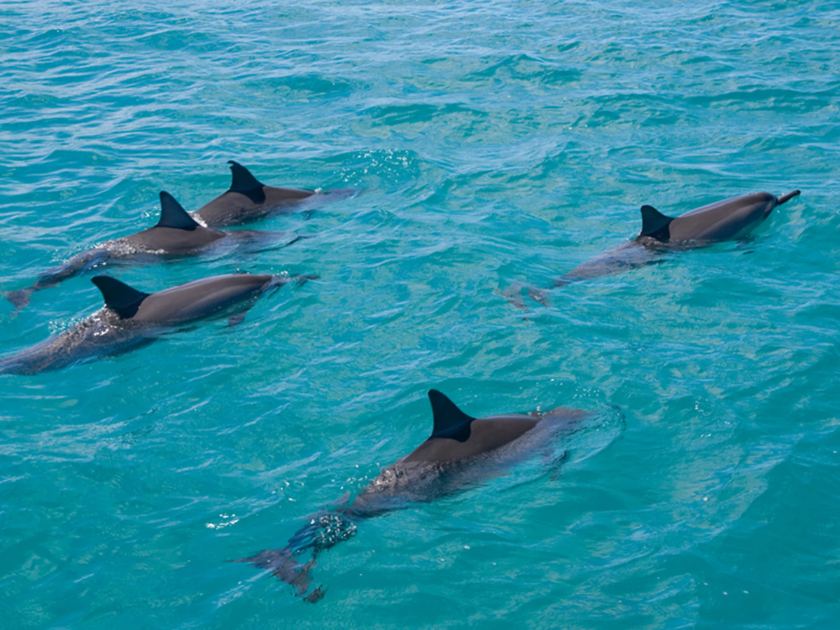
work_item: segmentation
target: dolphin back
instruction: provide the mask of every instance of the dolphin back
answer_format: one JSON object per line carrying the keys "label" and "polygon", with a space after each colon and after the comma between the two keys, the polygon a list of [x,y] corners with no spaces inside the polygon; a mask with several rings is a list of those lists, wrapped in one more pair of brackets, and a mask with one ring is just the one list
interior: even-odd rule
{"label": "dolphin back", "polygon": [[676,218],[669,224],[670,242],[684,242],[688,241],[715,242],[743,237],[764,221],[778,204],[777,196],[764,192],[744,195],[724,200],[698,208]]}
{"label": "dolphin back", "polygon": [[33,375],[43,372],[56,370],[105,356],[115,356],[151,342],[154,331],[142,328],[119,326],[116,315],[106,309],[102,309],[91,317],[54,337],[0,360],[0,373],[27,375]]}
{"label": "dolphin back", "polygon": [[153,227],[120,239],[116,242],[128,252],[146,252],[166,256],[190,254],[202,249],[219,240],[225,238],[225,233],[200,225],[178,202],[173,196],[165,191],[160,191],[161,214],[158,223]]}
{"label": "dolphin back", "polygon": [[229,274],[202,279],[174,287],[148,296],[139,305],[132,319],[138,322],[163,323],[183,323],[203,318],[256,297],[275,284],[280,284],[284,281],[280,277],[264,274]]}
{"label": "dolphin back", "polygon": [[286,546],[281,549],[264,550],[252,556],[231,561],[249,563],[260,569],[270,570],[273,576],[294,588],[297,596],[312,604],[322,599],[326,591],[322,585],[309,590],[312,585],[311,574],[320,553],[355,536],[357,530],[355,521],[343,515],[343,508],[330,511],[324,511],[314,515],[308,519],[308,523],[293,535]]}

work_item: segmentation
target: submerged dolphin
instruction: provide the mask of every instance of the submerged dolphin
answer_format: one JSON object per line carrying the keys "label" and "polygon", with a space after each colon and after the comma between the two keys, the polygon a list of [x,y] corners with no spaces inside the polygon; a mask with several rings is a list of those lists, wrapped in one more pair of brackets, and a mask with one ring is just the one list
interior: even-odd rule
{"label": "submerged dolphin", "polygon": [[563,286],[576,281],[593,278],[643,266],[657,261],[663,252],[703,247],[722,241],[743,238],[764,221],[777,206],[800,194],[798,189],[780,197],[765,192],[749,194],[731,198],[698,208],[675,218],[666,216],[651,206],[645,204],[641,209],[643,225],[640,234],[633,240],[610,250],[584,263],[555,281],[553,286]]}
{"label": "submerged dolphin", "polygon": [[331,197],[344,198],[357,193],[352,190],[337,190],[321,193],[310,190],[272,187],[262,184],[243,166],[232,160],[229,163],[232,173],[232,183],[230,189],[192,214],[207,227],[224,227],[244,224],[291,210],[302,201],[316,197],[324,199]]}
{"label": "submerged dolphin", "polygon": [[106,305],[88,318],[59,335],[6,358],[0,360],[0,373],[31,374],[63,368],[87,359],[116,355],[150,342],[163,333],[186,324],[234,309],[234,314],[229,320],[231,325],[239,323],[258,297],[273,288],[294,280],[300,283],[318,276],[283,277],[274,275],[229,274],[204,278],[151,294],[139,291],[109,276],[96,276],[91,280],[101,291]]}
{"label": "submerged dolphin", "polygon": [[[295,587],[297,595],[313,603],[325,595],[323,587],[319,586],[308,592],[311,585],[309,573],[314,566],[319,553],[355,535],[358,522],[421,502],[429,502],[472,487],[482,480],[500,473],[514,462],[547,447],[553,437],[574,430],[579,423],[590,414],[581,410],[561,407],[542,413],[500,415],[477,419],[466,414],[440,391],[432,390],[428,393],[433,413],[433,430],[431,436],[412,452],[385,469],[347,505],[317,513],[309,519],[309,523],[298,531],[284,548],[264,551],[235,562],[249,562],[262,569],[268,569],[279,579]],[[311,559],[301,563],[306,555]]]}
{"label": "submerged dolphin", "polygon": [[17,309],[28,305],[31,294],[36,291],[55,286],[90,269],[108,262],[137,262],[198,255],[218,250],[223,247],[269,243],[280,245],[289,244],[301,238],[293,232],[261,232],[250,230],[241,230],[224,232],[207,228],[197,223],[169,193],[160,191],[161,211],[160,219],[156,225],[140,232],[106,242],[93,249],[77,254],[63,264],[48,270],[30,287],[8,293],[7,298]]}

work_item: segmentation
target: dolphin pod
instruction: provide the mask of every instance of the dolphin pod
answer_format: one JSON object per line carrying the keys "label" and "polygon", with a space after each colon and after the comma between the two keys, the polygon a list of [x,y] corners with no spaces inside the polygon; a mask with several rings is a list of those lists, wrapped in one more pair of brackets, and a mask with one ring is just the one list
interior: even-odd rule
{"label": "dolphin pod", "polygon": [[[434,425],[430,436],[411,452],[385,468],[349,502],[317,512],[279,549],[269,549],[238,560],[269,572],[293,588],[301,599],[314,603],[324,597],[324,586],[314,585],[311,574],[320,554],[356,534],[358,525],[367,520],[419,504],[431,502],[470,489],[485,480],[504,473],[512,464],[537,454],[554,456],[551,446],[557,438],[579,433],[592,413],[578,409],[559,407],[548,411],[474,418],[465,413],[440,391],[429,390]],[[0,373],[33,374],[100,357],[120,354],[154,341],[161,334],[202,319],[227,315],[230,326],[239,323],[260,296],[291,281],[303,282],[318,277],[235,274],[209,277],[150,294],[141,292],[109,276],[96,276],[91,281],[101,290],[105,306],[88,318],[55,337],[0,360]],[[7,294],[10,301],[18,308],[28,303],[30,295],[106,262],[166,258],[197,255],[215,247],[270,240],[291,243],[299,237],[293,233],[223,232],[215,228],[239,225],[301,207],[302,203],[315,197],[348,196],[356,191],[335,190],[329,193],[264,186],[242,165],[230,160],[233,182],[227,191],[190,215],[167,192],[161,192],[161,218],[154,227],[100,245],[43,274],[33,286]],[[801,193],[798,189],[780,197],[767,193],[756,193],[723,200],[671,218],[648,205],[641,206],[642,228],[637,237],[580,265],[554,282],[556,287],[658,262],[663,254],[745,237],[768,217],[775,208]],[[544,302],[544,293],[531,287],[531,296]]]}
{"label": "dolphin pod", "polygon": [[347,505],[320,512],[310,517],[307,524],[295,533],[284,548],[264,551],[233,562],[246,562],[264,570],[270,570],[275,577],[294,587],[297,595],[312,603],[322,598],[325,592],[322,586],[313,587],[310,574],[320,553],[354,536],[359,522],[419,503],[431,502],[468,489],[488,478],[503,473],[510,465],[543,449],[559,436],[572,432],[591,414],[583,410],[561,407],[542,413],[508,414],[479,418],[470,417],[438,390],[429,390],[428,395],[432,407],[433,429],[430,436],[409,454],[387,467]]}
{"label": "dolphin pod", "polygon": [[582,264],[555,281],[554,286],[563,286],[576,281],[593,278],[647,265],[657,261],[664,252],[704,247],[723,241],[745,237],[767,218],[775,208],[801,193],[798,189],[780,197],[764,192],[737,196],[695,209],[675,218],[668,217],[649,205],[641,206],[642,228],[637,237]]}
{"label": "dolphin pod", "polygon": [[289,278],[273,275],[230,274],[204,278],[155,293],[150,294],[139,291],[109,276],[97,276],[91,279],[101,292],[105,303],[103,308],[63,333],[20,352],[0,360],[0,373],[25,374],[29,375],[62,368],[86,360],[120,354],[150,342],[163,333],[182,325],[210,317],[234,309],[229,321],[231,325],[239,323],[257,298],[271,289],[293,281],[304,282],[318,276],[298,276]]}
{"label": "dolphin pod", "polygon": [[241,230],[225,232],[203,226],[196,222],[168,192],[160,191],[161,212],[159,221],[156,225],[143,231],[109,241],[74,256],[66,262],[43,273],[32,286],[7,293],[6,297],[17,309],[28,305],[32,293],[51,287],[91,269],[110,262],[146,262],[199,255],[215,251],[221,247],[260,246],[266,242],[278,246],[290,244],[301,238],[293,232],[261,232],[250,230]]}

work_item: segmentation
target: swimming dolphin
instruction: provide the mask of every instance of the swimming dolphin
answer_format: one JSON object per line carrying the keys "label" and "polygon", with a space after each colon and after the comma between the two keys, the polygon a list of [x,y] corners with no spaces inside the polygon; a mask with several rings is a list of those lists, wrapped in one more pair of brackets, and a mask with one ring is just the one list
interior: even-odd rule
{"label": "swimming dolphin", "polygon": [[317,197],[325,200],[331,197],[342,198],[354,195],[356,191],[344,189],[321,193],[311,190],[273,187],[262,184],[244,167],[231,159],[228,163],[232,172],[232,184],[227,191],[193,213],[193,217],[207,227],[224,227],[240,225],[285,212],[291,211],[304,200]]}
{"label": "swimming dolphin", "polygon": [[[295,587],[297,595],[313,603],[324,596],[324,588],[319,586],[308,592],[311,585],[310,574],[319,553],[355,535],[357,523],[416,503],[429,502],[472,487],[484,479],[499,474],[517,460],[545,449],[555,436],[572,431],[590,414],[582,410],[560,407],[544,413],[509,414],[476,419],[466,414],[441,392],[432,389],[428,392],[433,414],[433,430],[431,436],[412,452],[385,469],[347,505],[318,513],[309,518],[309,523],[298,531],[284,548],[263,551],[253,556],[234,561],[251,563],[259,568],[269,570],[279,579]],[[308,554],[312,554],[307,562],[299,561]]]}
{"label": "swimming dolphin", "polygon": [[[780,197],[765,192],[749,194],[728,199],[698,208],[676,218],[668,217],[649,205],[642,206],[641,210],[643,226],[638,236],[587,261],[554,281],[552,287],[565,286],[574,282],[612,274],[661,262],[663,255],[669,252],[704,247],[726,240],[742,238],[747,235],[769,216],[773,209],[801,193],[798,189]],[[523,284],[516,283],[498,293],[518,308],[526,308],[520,295]],[[544,305],[548,304],[546,291],[535,286],[526,284],[529,296],[536,301]]]}
{"label": "swimming dolphin", "polygon": [[292,232],[261,232],[250,230],[241,230],[224,232],[205,227],[196,222],[168,192],[160,191],[161,211],[160,219],[156,225],[140,232],[106,242],[93,249],[77,254],[66,262],[43,273],[33,285],[24,289],[9,292],[6,297],[17,309],[28,305],[32,293],[53,286],[93,268],[109,262],[141,262],[199,255],[225,247],[251,246],[268,242],[278,246],[292,243],[301,237]]}
{"label": "swimming dolphin", "polygon": [[290,281],[304,282],[317,276],[284,277],[273,275],[230,274],[210,277],[194,281],[151,294],[141,292],[109,276],[97,276],[91,279],[103,295],[105,306],[88,318],[59,335],[6,358],[0,360],[0,373],[32,375],[43,371],[60,369],[87,359],[116,355],[152,341],[163,333],[183,325],[231,310],[235,311],[228,321],[232,325],[239,323],[259,296]]}
{"label": "swimming dolphin", "polygon": [[698,208],[675,218],[668,217],[649,205],[641,206],[643,228],[637,237],[584,263],[555,281],[553,286],[563,286],[575,281],[597,277],[639,267],[658,261],[664,252],[704,247],[721,241],[743,238],[765,220],[775,208],[801,193],[798,189],[780,197],[764,192],[744,195],[731,198]]}

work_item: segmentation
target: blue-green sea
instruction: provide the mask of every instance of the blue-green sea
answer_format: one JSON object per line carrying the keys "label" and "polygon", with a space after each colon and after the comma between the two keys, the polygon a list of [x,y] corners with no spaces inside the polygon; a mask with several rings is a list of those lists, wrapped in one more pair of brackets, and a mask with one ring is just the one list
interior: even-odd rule
{"label": "blue-green sea", "polygon": [[[0,3],[0,291],[24,288],[49,267],[99,243],[152,226],[163,189],[194,211],[230,186],[229,158],[239,161],[267,185],[360,191],[354,196],[247,226],[312,236],[283,248],[98,270],[148,292],[224,272],[318,274],[320,279],[265,295],[237,327],[220,320],[201,322],[129,353],[34,376],[0,375],[0,628],[572,628],[840,628],[840,207],[840,2],[729,1],[422,2],[12,1]],[[384,467],[416,448],[432,431],[427,390],[441,389],[473,417],[565,406],[589,410],[598,421],[560,446],[569,452],[558,469],[537,455],[465,492],[359,523],[357,536],[322,554],[312,574],[327,596],[313,606],[263,570],[229,561],[283,545],[317,511],[361,490]],[[803,194],[777,209],[749,239],[671,254],[660,264],[550,290],[544,305],[521,293],[523,309],[502,295],[512,285],[547,287],[564,272],[639,233],[642,203],[673,216],[728,197],[759,191],[780,195],[799,187]],[[103,305],[89,273],[35,294],[26,309],[0,302],[0,356],[8,356],[73,326]]]}

